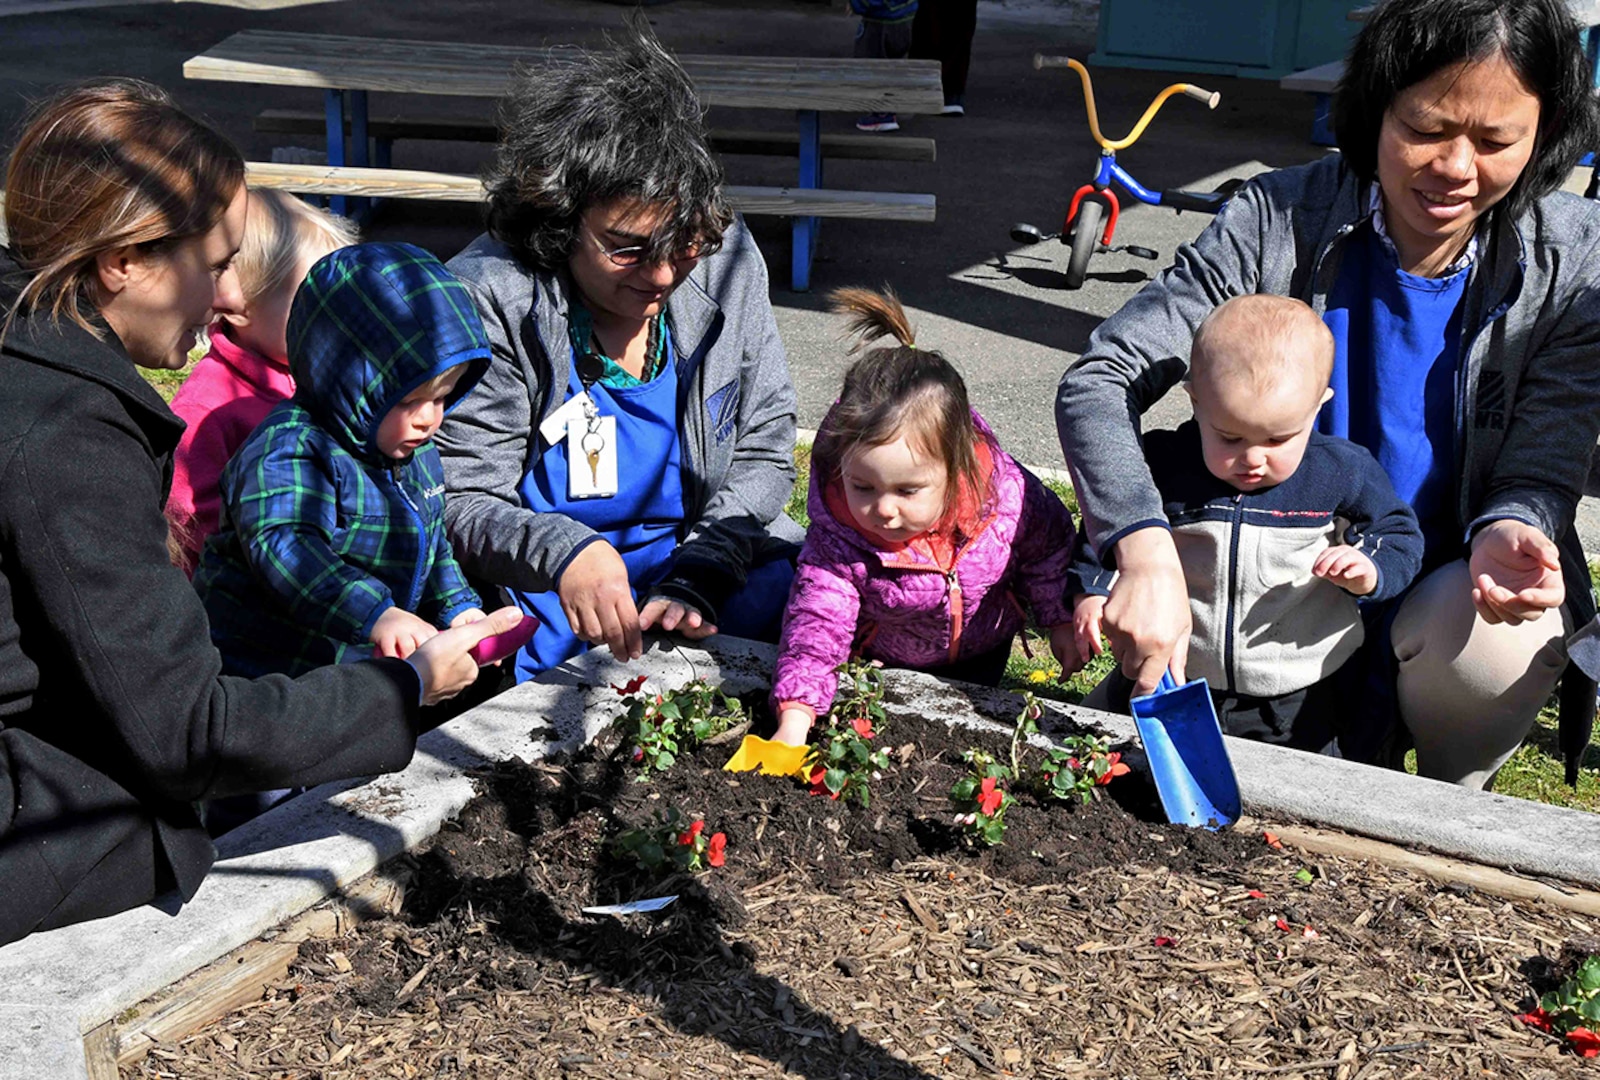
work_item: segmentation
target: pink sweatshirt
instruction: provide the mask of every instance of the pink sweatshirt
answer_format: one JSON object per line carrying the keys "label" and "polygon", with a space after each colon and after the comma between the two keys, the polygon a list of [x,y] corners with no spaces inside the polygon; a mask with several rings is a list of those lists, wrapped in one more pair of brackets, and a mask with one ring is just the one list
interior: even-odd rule
{"label": "pink sweatshirt", "polygon": [[209,352],[196,366],[170,405],[173,411],[188,424],[175,453],[173,483],[166,511],[184,548],[185,570],[192,575],[206,538],[218,529],[221,500],[219,488],[220,476],[226,463],[276,404],[292,396],[295,384],[287,368],[260,354],[234,343],[219,327],[212,327]]}
{"label": "pink sweatshirt", "polygon": [[836,666],[855,655],[913,669],[936,668],[1007,644],[1026,623],[1021,605],[1026,604],[1040,627],[1052,627],[1072,621],[1071,601],[1064,594],[1075,534],[1070,514],[1054,494],[998,447],[988,426],[974,413],[977,429],[988,442],[993,461],[989,498],[981,510],[974,536],[956,553],[948,571],[938,565],[935,555],[915,542],[893,552],[877,546],[833,510],[813,471],[808,503],[810,522],[784,619],[771,693],[774,709],[801,705],[820,715],[829,711],[837,686]]}

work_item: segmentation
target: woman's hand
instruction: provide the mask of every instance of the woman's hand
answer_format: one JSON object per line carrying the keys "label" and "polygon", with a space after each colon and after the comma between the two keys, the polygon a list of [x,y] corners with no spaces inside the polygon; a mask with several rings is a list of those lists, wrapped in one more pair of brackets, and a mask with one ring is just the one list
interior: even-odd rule
{"label": "woman's hand", "polygon": [[587,545],[565,568],[557,584],[558,597],[575,636],[593,645],[606,644],[617,659],[625,662],[638,658],[642,653],[640,617],[634,602],[625,565],[614,547],[602,540]]}
{"label": "woman's hand", "polygon": [[477,678],[479,667],[468,651],[483,639],[509,630],[517,625],[523,616],[517,608],[508,606],[500,609],[477,621],[440,632],[422,644],[408,659],[422,679],[424,704],[432,705],[454,696],[472,684]]}
{"label": "woman's hand", "polygon": [[486,614],[481,609],[475,608],[470,608],[461,612],[452,619],[450,625],[452,629],[471,624],[486,618]]}
{"label": "woman's hand", "polygon": [[1482,528],[1472,540],[1469,570],[1473,584],[1472,600],[1480,616],[1490,624],[1506,623],[1512,625],[1537,618],[1545,611],[1563,603],[1565,593],[1558,548],[1541,530],[1520,521],[1501,519]]}
{"label": "woman's hand", "polygon": [[1184,574],[1170,531],[1150,526],[1124,536],[1116,545],[1117,576],[1104,611],[1104,628],[1124,674],[1135,682],[1133,697],[1155,692],[1164,671],[1170,668],[1175,682],[1185,682],[1186,658],[1192,624]]}
{"label": "woman's hand", "polygon": [[639,615],[640,631],[648,631],[658,623],[662,630],[670,632],[675,630],[690,640],[699,640],[717,633],[717,627],[705,619],[698,609],[682,602],[661,596],[653,596],[646,603]]}
{"label": "woman's hand", "polygon": [[405,659],[412,655],[420,646],[439,633],[435,626],[397,606],[391,606],[378,617],[369,633],[369,639],[374,645],[377,656]]}

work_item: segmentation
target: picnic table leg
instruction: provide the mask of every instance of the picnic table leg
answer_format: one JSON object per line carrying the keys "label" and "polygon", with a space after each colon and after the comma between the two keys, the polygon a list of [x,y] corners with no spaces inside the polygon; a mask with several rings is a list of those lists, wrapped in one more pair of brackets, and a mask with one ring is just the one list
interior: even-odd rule
{"label": "picnic table leg", "polygon": [[[368,130],[368,109],[367,92],[363,90],[347,91],[347,101],[350,118],[351,131],[350,162],[353,166],[366,167],[370,165]],[[351,218],[365,225],[376,205],[377,199],[351,198]]]}
{"label": "picnic table leg", "polygon": [[[803,189],[816,189],[822,184],[822,158],[820,138],[820,113],[815,110],[802,110],[798,112],[799,128],[799,173],[797,187]],[[811,269],[821,220],[814,216],[795,217],[792,229],[792,289],[798,292],[809,290]]]}
{"label": "picnic table leg", "polygon": [[1313,98],[1313,123],[1311,141],[1316,146],[1335,146],[1337,141],[1333,131],[1331,113],[1332,95],[1328,93],[1314,93]]}
{"label": "picnic table leg", "polygon": [[[328,166],[339,167],[345,165],[345,117],[343,92],[338,89],[327,89],[325,95],[326,150]],[[331,196],[328,200],[328,207],[334,213],[342,216],[345,212],[345,196]]]}
{"label": "picnic table leg", "polygon": [[[1592,88],[1600,87],[1600,27],[1591,26],[1586,28],[1581,32]],[[1593,199],[1600,193],[1600,156],[1590,152],[1579,163],[1592,166],[1591,176],[1585,192],[1585,197]]]}

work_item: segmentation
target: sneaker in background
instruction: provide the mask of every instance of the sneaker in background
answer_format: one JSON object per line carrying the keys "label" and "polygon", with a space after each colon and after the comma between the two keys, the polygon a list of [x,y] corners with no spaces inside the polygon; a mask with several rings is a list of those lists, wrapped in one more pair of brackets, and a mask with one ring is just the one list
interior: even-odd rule
{"label": "sneaker in background", "polygon": [[880,113],[878,114],[868,114],[860,117],[856,123],[857,129],[866,132],[890,132],[900,130],[895,113]]}
{"label": "sneaker in background", "polygon": [[964,101],[962,97],[957,96],[947,99],[940,111],[940,115],[958,117],[964,116]]}

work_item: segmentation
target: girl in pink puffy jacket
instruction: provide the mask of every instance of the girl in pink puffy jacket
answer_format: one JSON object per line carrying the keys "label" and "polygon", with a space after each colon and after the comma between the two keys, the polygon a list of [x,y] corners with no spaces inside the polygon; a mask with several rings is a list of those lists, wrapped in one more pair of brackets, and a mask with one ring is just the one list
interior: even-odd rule
{"label": "girl in pink puffy jacket", "polygon": [[1026,624],[1024,606],[1050,635],[1052,652],[1067,671],[1080,666],[1073,640],[1071,598],[1064,595],[1074,533],[1070,516],[1060,500],[1000,448],[987,424],[971,409],[963,379],[940,354],[916,348],[904,311],[894,294],[847,288],[832,295],[833,310],[849,316],[860,347],[888,335],[898,344],[872,350],[850,367],[839,399],[826,415],[814,445],[808,507],[811,521],[784,619],[772,696],[779,718],[777,740],[799,745],[816,718],[829,710],[837,687],[835,668],[853,655],[967,681],[998,685],[1015,635]]}
{"label": "girl in pink puffy jacket", "polygon": [[245,303],[243,309],[223,315],[209,329],[209,348],[171,402],[171,408],[187,425],[174,455],[174,476],[166,509],[175,562],[192,576],[206,539],[217,531],[221,506],[220,476],[228,461],[276,404],[295,392],[287,361],[286,327],[294,295],[312,265],[324,255],[359,241],[355,226],[282,191],[252,188],[248,193],[246,226],[234,264]]}

